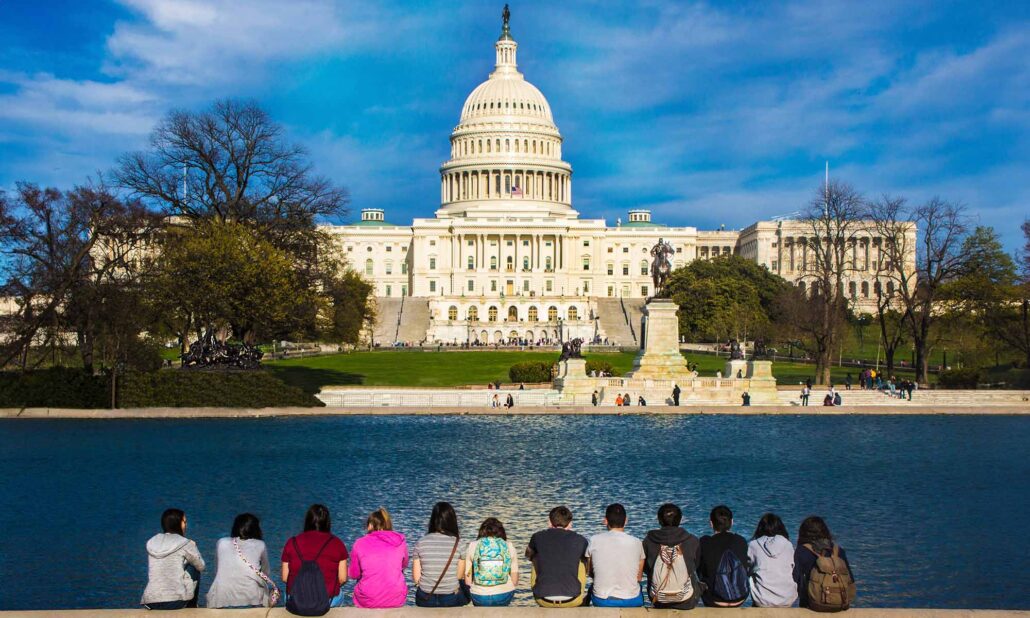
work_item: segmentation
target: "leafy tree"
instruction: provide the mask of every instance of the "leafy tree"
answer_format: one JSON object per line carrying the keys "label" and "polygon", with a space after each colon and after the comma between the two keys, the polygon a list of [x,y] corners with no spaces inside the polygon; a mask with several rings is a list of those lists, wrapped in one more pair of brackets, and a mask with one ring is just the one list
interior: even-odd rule
{"label": "leafy tree", "polygon": [[328,328],[322,336],[344,343],[357,343],[364,326],[373,322],[375,317],[371,299],[374,287],[353,271],[343,270],[340,275],[331,279],[326,290],[331,305],[329,311],[331,320]]}
{"label": "leafy tree", "polygon": [[740,257],[727,255],[710,260],[697,260],[671,273],[664,294],[679,305],[680,333],[693,340],[722,341],[732,338],[760,337],[775,317],[776,299],[789,284],[763,267]]}

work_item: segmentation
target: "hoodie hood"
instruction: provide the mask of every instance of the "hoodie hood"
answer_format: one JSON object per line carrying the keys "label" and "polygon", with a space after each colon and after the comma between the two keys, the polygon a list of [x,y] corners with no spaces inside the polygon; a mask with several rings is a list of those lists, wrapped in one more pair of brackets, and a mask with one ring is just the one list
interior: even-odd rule
{"label": "hoodie hood", "polygon": [[369,533],[366,535],[367,543],[378,546],[390,548],[400,546],[405,544],[405,539],[404,535],[394,531],[389,531],[383,530]]}
{"label": "hoodie hood", "polygon": [[148,554],[155,558],[164,558],[172,554],[181,549],[190,542],[188,539],[178,534],[170,533],[161,533],[154,536],[147,542],[146,547]]}
{"label": "hoodie hood", "polygon": [[669,526],[649,531],[646,536],[647,539],[657,544],[667,546],[672,546],[681,544],[691,537],[689,533],[679,526]]}
{"label": "hoodie hood", "polygon": [[772,536],[764,536],[754,540],[754,542],[769,558],[777,558],[783,555],[793,555],[794,547],[790,541],[782,536],[778,535]]}

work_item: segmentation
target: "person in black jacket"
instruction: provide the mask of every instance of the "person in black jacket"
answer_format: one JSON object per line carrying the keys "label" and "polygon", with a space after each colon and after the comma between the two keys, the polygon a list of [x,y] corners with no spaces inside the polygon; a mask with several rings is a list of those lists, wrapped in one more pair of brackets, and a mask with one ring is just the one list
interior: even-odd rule
{"label": "person in black jacket", "polygon": [[[793,578],[797,584],[799,607],[805,608],[809,606],[807,590],[810,574],[817,561],[817,554],[823,556],[831,556],[834,545],[833,538],[827,525],[821,517],[815,516],[810,516],[803,521],[800,526],[794,558]],[[855,581],[854,572],[847,558],[844,548],[838,546],[839,557],[845,562],[852,580]]]}
{"label": "person in black jacket", "polygon": [[699,540],[681,527],[682,511],[677,505],[668,503],[662,505],[658,511],[658,521],[661,527],[648,532],[642,542],[645,555],[645,570],[648,580],[648,594],[661,584],[653,581],[656,563],[663,547],[680,547],[679,551],[691,576],[691,583],[694,593],[690,598],[679,603],[652,603],[655,609],[693,609],[698,603],[700,583],[696,576],[696,570],[700,554]]}
{"label": "person in black jacket", "polygon": [[[747,541],[741,536],[731,532],[733,521],[732,511],[723,504],[711,509],[710,521],[714,534],[710,536],[703,536],[700,540],[700,549],[699,576],[707,587],[702,598],[706,607],[739,607],[748,599],[747,578],[749,563]],[[731,552],[743,570],[742,596],[735,598],[723,598],[715,587],[720,565],[726,552]],[[742,572],[738,570],[738,575]]]}

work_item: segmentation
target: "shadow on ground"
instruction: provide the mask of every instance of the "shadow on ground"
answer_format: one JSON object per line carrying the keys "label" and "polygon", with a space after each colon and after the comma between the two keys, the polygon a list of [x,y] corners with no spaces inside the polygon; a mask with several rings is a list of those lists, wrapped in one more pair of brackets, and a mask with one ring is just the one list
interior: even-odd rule
{"label": "shadow on ground", "polygon": [[270,365],[266,368],[278,378],[290,385],[300,388],[305,392],[311,394],[317,394],[323,386],[336,385],[362,385],[365,381],[365,375],[336,370],[295,366]]}

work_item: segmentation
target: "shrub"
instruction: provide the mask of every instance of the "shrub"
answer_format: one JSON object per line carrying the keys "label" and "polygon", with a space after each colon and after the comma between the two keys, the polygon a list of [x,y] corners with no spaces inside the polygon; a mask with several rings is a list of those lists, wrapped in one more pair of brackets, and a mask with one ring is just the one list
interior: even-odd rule
{"label": "shrub", "polygon": [[552,363],[541,361],[527,361],[518,363],[510,367],[509,372],[509,378],[511,382],[522,383],[535,383],[550,382],[552,378]]}
{"label": "shrub", "polygon": [[616,372],[608,361],[596,360],[588,360],[586,363],[586,369],[587,375],[592,375],[594,371],[597,371],[598,375],[605,373],[614,376],[619,376],[621,373]]}
{"label": "shrub", "polygon": [[128,374],[120,380],[119,407],[274,407],[297,406],[311,407],[323,405],[319,400],[297,388],[286,384],[265,370],[245,371],[208,371],[179,369],[145,373]]}
{"label": "shrub", "polygon": [[108,382],[106,376],[94,376],[78,368],[55,367],[46,369],[23,372],[0,372],[0,407],[104,408],[109,406]]}
{"label": "shrub", "polygon": [[981,371],[975,368],[966,368],[964,369],[953,369],[940,372],[938,376],[938,384],[945,388],[958,388],[975,389],[980,381]]}

